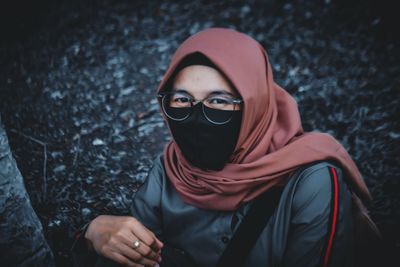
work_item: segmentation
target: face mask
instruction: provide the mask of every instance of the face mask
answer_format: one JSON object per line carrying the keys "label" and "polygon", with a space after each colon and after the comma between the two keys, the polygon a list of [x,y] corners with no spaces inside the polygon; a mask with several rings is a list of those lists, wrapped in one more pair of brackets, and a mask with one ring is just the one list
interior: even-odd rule
{"label": "face mask", "polygon": [[[240,110],[236,111],[232,111],[232,117],[226,124],[218,125],[211,122],[206,119],[202,111],[202,103],[198,103],[193,108],[192,114],[188,118],[183,121],[175,121],[168,118],[168,122],[174,139],[184,156],[192,165],[204,170],[221,170],[229,159],[235,148],[240,130],[242,112]],[[215,112],[214,116],[226,116],[227,111],[213,109],[209,112]]]}

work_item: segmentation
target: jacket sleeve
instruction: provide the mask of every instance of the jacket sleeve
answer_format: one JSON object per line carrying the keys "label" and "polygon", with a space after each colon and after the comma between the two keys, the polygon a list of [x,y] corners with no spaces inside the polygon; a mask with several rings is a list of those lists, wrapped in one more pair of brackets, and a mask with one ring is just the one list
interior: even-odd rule
{"label": "jacket sleeve", "polygon": [[154,233],[158,238],[162,239],[162,227],[161,218],[162,220],[161,207],[162,180],[165,176],[160,156],[155,159],[152,168],[143,184],[134,195],[131,208],[131,215],[140,221],[143,225]]}
{"label": "jacket sleeve", "polygon": [[290,227],[287,245],[284,258],[284,266],[308,267],[319,266],[338,266],[343,267],[348,266],[352,266],[353,242],[351,206],[351,195],[343,179],[342,174],[340,169],[326,164],[326,166],[311,170],[305,170],[296,187],[293,199]]}

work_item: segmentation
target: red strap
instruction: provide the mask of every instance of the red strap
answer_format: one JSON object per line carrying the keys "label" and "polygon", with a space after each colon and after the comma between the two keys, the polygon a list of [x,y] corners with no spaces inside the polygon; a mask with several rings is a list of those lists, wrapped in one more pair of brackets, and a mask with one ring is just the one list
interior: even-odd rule
{"label": "red strap", "polygon": [[328,267],[329,262],[332,250],[333,244],[334,239],[336,231],[338,217],[339,201],[339,192],[338,179],[336,171],[333,167],[330,167],[330,171],[332,182],[332,200],[331,217],[331,221],[328,233],[329,240],[328,238],[324,259],[323,257],[323,267]]}

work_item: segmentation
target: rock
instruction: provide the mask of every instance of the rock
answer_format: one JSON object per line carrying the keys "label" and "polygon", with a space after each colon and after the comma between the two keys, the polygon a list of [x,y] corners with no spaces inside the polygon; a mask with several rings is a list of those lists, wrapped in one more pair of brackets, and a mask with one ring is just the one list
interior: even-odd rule
{"label": "rock", "polygon": [[97,138],[93,140],[92,145],[96,146],[100,146],[105,145],[104,141],[100,140],[102,139]]}

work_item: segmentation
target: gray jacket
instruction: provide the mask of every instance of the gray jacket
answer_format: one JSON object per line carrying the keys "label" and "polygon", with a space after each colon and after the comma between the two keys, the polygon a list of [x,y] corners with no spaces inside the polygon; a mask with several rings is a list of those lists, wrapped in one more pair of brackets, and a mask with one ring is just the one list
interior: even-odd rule
{"label": "gray jacket", "polygon": [[[321,266],[321,258],[326,247],[328,229],[330,225],[330,213],[332,202],[331,179],[328,167],[334,167],[337,172],[339,188],[339,204],[337,224],[331,252],[330,266],[352,266],[353,256],[353,240],[351,208],[351,194],[344,181],[341,169],[327,162],[320,162],[311,165],[294,173],[289,182],[285,187],[277,207],[247,258],[245,266],[290,266],[303,267]],[[155,161],[152,169],[143,185],[135,195],[132,208],[132,215],[138,219],[164,242],[187,253],[196,261],[199,266],[214,266],[252,203],[247,204],[233,212],[224,212],[200,209],[185,203],[172,185],[165,173],[161,158],[159,156]]]}

